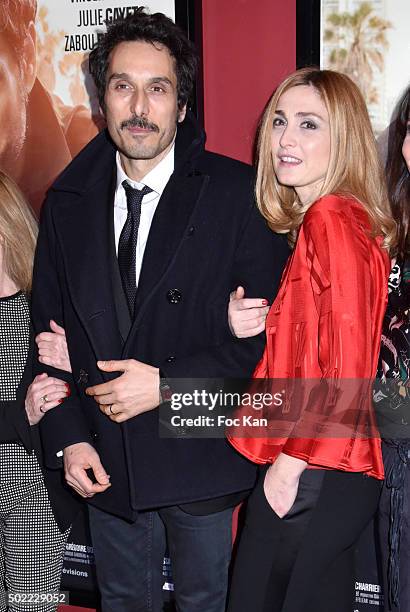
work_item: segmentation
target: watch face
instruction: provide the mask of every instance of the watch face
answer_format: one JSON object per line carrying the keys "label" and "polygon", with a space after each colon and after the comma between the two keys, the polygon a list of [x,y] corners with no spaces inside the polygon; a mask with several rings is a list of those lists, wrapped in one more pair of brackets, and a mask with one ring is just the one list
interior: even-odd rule
{"label": "watch face", "polygon": [[172,397],[172,391],[170,387],[166,382],[160,384],[160,391],[162,402],[164,402],[171,401]]}

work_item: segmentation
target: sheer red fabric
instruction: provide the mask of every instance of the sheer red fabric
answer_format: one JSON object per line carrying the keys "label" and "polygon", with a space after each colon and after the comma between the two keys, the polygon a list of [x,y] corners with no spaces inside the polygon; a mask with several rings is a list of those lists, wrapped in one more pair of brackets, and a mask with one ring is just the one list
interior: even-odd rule
{"label": "sheer red fabric", "polygon": [[[252,377],[260,379],[311,379],[336,381],[339,386],[349,380],[369,382],[375,377],[378,360],[382,322],[387,302],[387,282],[390,266],[388,254],[381,246],[381,239],[372,237],[367,213],[359,202],[349,197],[330,195],[322,198],[313,204],[304,217],[295,248],[284,272],[279,292],[269,312],[266,323],[267,344],[262,358]],[[228,436],[229,441],[241,453],[255,463],[272,463],[280,452],[305,460],[311,466],[365,473],[379,479],[384,477],[380,440],[377,435],[365,436],[352,430],[350,437],[298,437],[298,422],[286,437],[237,437],[232,430]],[[370,392],[365,407],[370,422],[375,424]]]}

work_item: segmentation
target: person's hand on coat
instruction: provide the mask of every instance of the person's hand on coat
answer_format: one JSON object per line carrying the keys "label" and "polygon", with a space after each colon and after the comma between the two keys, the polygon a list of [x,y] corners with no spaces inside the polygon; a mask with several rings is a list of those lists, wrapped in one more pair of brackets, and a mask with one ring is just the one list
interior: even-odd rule
{"label": "person's hand on coat", "polygon": [[66,397],[70,394],[70,390],[69,385],[62,380],[47,375],[44,373],[36,376],[31,384],[28,388],[25,401],[25,408],[28,420],[31,425],[36,425],[43,417],[45,413],[61,404]]}
{"label": "person's hand on coat", "polygon": [[36,340],[39,356],[39,362],[52,367],[66,371],[71,373],[71,366],[66,339],[65,331],[63,327],[59,326],[54,320],[50,320],[50,332],[42,332],[36,336]]}
{"label": "person's hand on coat", "polygon": [[239,338],[246,338],[258,335],[264,331],[266,318],[269,311],[268,300],[261,298],[245,298],[245,291],[242,286],[238,286],[236,290],[231,293],[228,308],[228,320],[230,329],[233,335]]}

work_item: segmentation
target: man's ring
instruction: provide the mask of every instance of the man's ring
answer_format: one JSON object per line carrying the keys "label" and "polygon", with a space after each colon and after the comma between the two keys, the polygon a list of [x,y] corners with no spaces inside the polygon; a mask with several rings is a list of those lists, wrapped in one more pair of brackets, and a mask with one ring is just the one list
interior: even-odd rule
{"label": "man's ring", "polygon": [[112,404],[108,406],[108,409],[111,415],[115,415],[114,414],[112,410]]}

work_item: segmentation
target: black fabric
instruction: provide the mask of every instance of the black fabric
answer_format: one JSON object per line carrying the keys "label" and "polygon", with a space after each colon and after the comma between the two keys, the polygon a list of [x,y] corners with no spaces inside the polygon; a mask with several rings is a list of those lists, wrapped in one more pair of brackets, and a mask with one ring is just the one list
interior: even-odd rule
{"label": "black fabric", "polygon": [[226,509],[235,507],[242,502],[249,496],[250,490],[246,490],[231,494],[206,500],[202,502],[195,502],[187,504],[183,504],[179,506],[182,510],[189,514],[196,516],[203,516],[211,513],[220,512]]}
{"label": "black fabric", "polygon": [[[384,607],[385,612],[404,612],[410,609],[410,465],[409,456],[405,457],[405,450],[403,444],[400,449],[397,444],[383,442],[382,447],[386,478],[384,482],[377,517],[377,552],[380,559],[383,579]],[[401,444],[405,441],[396,441]]]}
{"label": "black fabric", "polygon": [[126,296],[131,317],[132,318],[134,314],[136,291],[136,252],[141,213],[141,208],[143,197],[153,191],[147,186],[140,190],[133,188],[127,181],[123,181],[122,185],[126,193],[128,211],[126,221],[122,229],[119,240],[118,251],[118,261],[123,288]]}
{"label": "black fabric", "polygon": [[19,439],[18,437],[15,426],[10,420],[9,415],[14,406],[13,407],[14,402],[0,402],[0,443],[13,442]]}
{"label": "black fabric", "polygon": [[248,502],[245,525],[240,538],[237,557],[234,562],[232,584],[228,612],[327,612],[352,612],[354,596],[354,547],[360,535],[376,511],[382,482],[359,474],[329,470],[305,470],[301,476],[297,497],[289,513],[281,518],[273,511],[266,499],[263,488],[265,468]]}
{"label": "black fabric", "polygon": [[[247,297],[274,298],[288,251],[285,238],[272,234],[256,208],[253,196],[253,170],[244,164],[204,150],[204,134],[189,113],[184,122],[178,125],[175,147],[175,169],[158,203],[147,242],[135,301],[135,315],[131,325],[123,313],[124,291],[120,290],[112,246],[113,182],[116,150],[105,131],[96,137],[70,165],[51,188],[43,210],[35,263],[33,290],[33,320],[37,332],[46,329],[51,318],[65,326],[73,372],[72,376],[48,367],[46,371],[68,380],[74,392],[57,411],[50,411],[41,423],[48,464],[58,466],[55,452],[73,443],[86,441],[95,446],[113,485],[104,493],[94,496],[90,502],[106,511],[128,519],[134,519],[138,510],[199,502],[241,492],[254,486],[256,467],[238,454],[222,439],[168,439],[159,437],[158,410],[150,411],[119,425],[104,416],[93,399],[85,394],[86,387],[115,378],[117,374],[102,373],[96,366],[97,359],[136,359],[162,369],[167,378],[238,378],[250,376],[263,351],[264,335],[244,340],[233,338],[228,325],[227,308],[230,292],[240,284],[245,286]],[[178,300],[170,300],[169,295],[179,295]]]}

